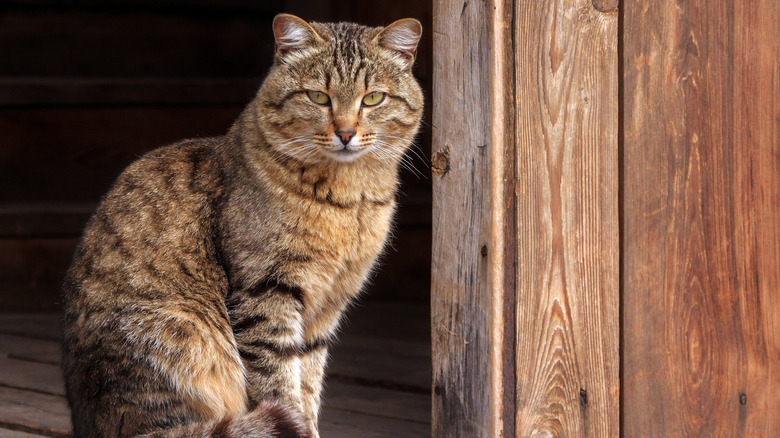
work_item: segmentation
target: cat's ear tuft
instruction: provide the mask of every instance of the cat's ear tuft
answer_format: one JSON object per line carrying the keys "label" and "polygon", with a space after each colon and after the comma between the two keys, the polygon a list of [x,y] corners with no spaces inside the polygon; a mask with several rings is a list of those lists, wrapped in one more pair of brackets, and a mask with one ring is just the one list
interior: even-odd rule
{"label": "cat's ear tuft", "polygon": [[278,14],[273,21],[273,28],[276,44],[277,53],[283,56],[290,52],[307,48],[313,44],[321,38],[313,28],[307,22],[296,16],[289,14]]}
{"label": "cat's ear tuft", "polygon": [[416,55],[418,44],[422,34],[422,25],[418,20],[411,18],[407,18],[396,21],[382,29],[376,38],[380,46],[395,52],[403,58],[408,66],[412,64]]}

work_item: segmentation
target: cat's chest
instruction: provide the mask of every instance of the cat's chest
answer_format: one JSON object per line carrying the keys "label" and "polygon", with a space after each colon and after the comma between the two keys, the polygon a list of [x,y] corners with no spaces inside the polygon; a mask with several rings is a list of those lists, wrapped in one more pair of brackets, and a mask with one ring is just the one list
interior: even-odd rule
{"label": "cat's chest", "polygon": [[299,203],[298,207],[290,210],[291,214],[284,220],[288,224],[285,228],[292,248],[300,251],[313,260],[319,259],[323,263],[333,265],[344,265],[359,264],[373,261],[383,247],[390,228],[394,207],[391,203],[376,203],[365,199],[348,207],[338,206],[325,202],[307,200]]}

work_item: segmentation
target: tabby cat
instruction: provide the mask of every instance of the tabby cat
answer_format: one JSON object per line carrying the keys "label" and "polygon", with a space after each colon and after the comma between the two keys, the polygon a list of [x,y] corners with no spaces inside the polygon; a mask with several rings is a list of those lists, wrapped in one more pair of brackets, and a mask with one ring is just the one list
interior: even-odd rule
{"label": "tabby cat", "polygon": [[63,370],[75,437],[267,437],[318,436],[317,423],[327,351],[346,306],[358,295],[386,241],[393,216],[400,161],[417,132],[423,109],[422,91],[411,73],[422,28],[416,19],[403,19],[381,29],[346,23],[310,23],[284,13],[273,20],[276,50],[273,64],[258,93],[224,137],[182,141],[144,155],[121,174],[88,223],[63,287],[65,300]]}

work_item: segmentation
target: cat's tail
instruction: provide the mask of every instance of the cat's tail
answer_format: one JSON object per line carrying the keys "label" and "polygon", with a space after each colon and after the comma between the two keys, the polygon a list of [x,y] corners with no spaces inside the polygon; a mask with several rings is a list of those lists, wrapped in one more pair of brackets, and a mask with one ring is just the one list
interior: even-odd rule
{"label": "cat's tail", "polygon": [[299,412],[287,405],[271,402],[261,402],[253,411],[235,416],[226,417],[220,420],[198,423],[173,429],[164,430],[142,435],[135,438],[292,438],[311,438],[313,434],[305,419]]}

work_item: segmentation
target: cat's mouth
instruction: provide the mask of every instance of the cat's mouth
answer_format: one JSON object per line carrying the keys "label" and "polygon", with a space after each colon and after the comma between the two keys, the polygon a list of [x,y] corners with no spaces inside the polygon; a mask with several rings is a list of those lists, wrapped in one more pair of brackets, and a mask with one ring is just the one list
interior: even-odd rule
{"label": "cat's mouth", "polygon": [[364,154],[367,148],[355,149],[348,146],[345,146],[337,149],[327,149],[326,151],[327,155],[336,160],[342,162],[349,162],[353,161]]}

